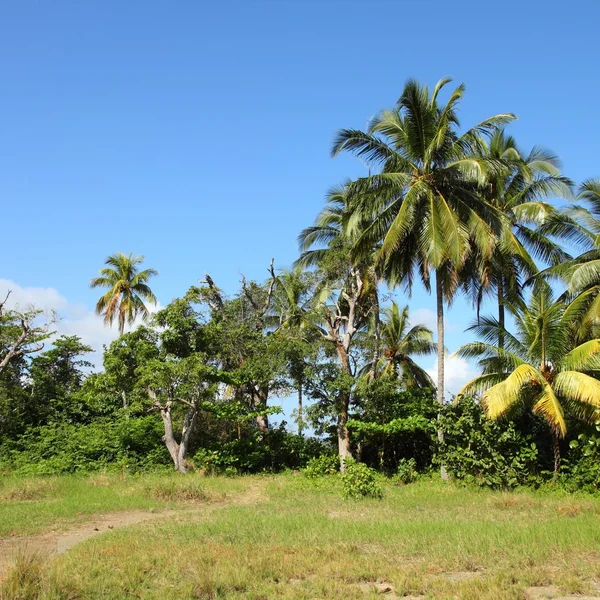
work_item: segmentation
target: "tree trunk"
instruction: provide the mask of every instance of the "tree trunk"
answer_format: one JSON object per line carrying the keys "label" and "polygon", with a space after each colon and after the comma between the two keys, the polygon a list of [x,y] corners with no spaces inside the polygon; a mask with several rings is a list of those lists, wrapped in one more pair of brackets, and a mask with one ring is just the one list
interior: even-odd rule
{"label": "tree trunk", "polygon": [[[254,386],[252,391],[253,405],[256,410],[260,410],[262,408],[267,408],[268,388]],[[266,414],[261,414],[256,417],[256,421],[258,429],[261,434],[265,434],[269,430],[268,417]]]}
{"label": "tree trunk", "polygon": [[380,356],[380,330],[379,307],[379,297],[376,293],[374,320],[374,342],[375,346],[372,361],[372,365],[369,374],[369,380],[373,382],[377,374],[377,366]]}
{"label": "tree trunk", "polygon": [[[345,469],[345,460],[352,457],[350,446],[350,435],[346,425],[348,418],[350,399],[350,394],[343,390],[339,395],[340,406],[339,409],[337,429],[338,437],[338,451],[340,462],[340,469],[343,473]],[[350,361],[348,353],[342,344],[338,344],[337,348],[341,369],[344,374],[351,375]]]}
{"label": "tree trunk", "polygon": [[[444,331],[444,303],[442,278],[439,270],[436,270],[435,276],[436,280],[436,297],[437,319],[437,379],[437,401],[440,407],[444,404],[444,372],[445,354]],[[440,473],[443,480],[447,480],[449,478],[444,464],[440,468]],[[439,426],[437,433],[439,442],[444,442],[444,437],[443,430]],[[441,415],[438,414],[438,421]]]}
{"label": "tree trunk", "polygon": [[504,348],[504,338],[505,318],[504,295],[503,282],[503,278],[504,277],[500,276],[497,287],[498,287],[498,321],[500,328],[498,334],[498,347],[502,349]]}
{"label": "tree trunk", "polygon": [[553,441],[554,463],[554,472],[556,476],[559,473],[560,469],[561,458],[560,449],[559,439],[556,433],[552,432]]}
{"label": "tree trunk", "polygon": [[337,433],[338,431],[338,451],[340,463],[340,471],[343,473],[345,469],[345,460],[352,457],[350,446],[350,440],[349,431],[346,426],[348,419],[349,395],[344,392],[341,395],[342,404],[338,418]]}
{"label": "tree trunk", "polygon": [[128,405],[127,401],[127,397],[125,392],[123,389],[121,393],[122,399],[122,404],[124,409],[126,409]]}
{"label": "tree trunk", "polygon": [[298,394],[298,409],[297,407],[298,415],[297,419],[298,431],[298,435],[302,437],[304,425],[303,420],[303,386],[302,381],[300,381],[297,388]]}
{"label": "tree trunk", "polygon": [[165,433],[162,439],[166,446],[173,461],[175,470],[181,473],[188,473],[188,468],[186,462],[186,458],[189,442],[197,412],[196,407],[190,407],[185,416],[182,431],[181,442],[177,443],[174,436],[170,402],[164,407],[160,411],[163,422]]}

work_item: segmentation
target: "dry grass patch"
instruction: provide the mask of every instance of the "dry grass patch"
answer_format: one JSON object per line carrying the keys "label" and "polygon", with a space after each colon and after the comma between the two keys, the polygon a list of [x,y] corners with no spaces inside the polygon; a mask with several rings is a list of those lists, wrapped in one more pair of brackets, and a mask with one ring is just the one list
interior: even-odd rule
{"label": "dry grass patch", "polygon": [[56,484],[54,481],[42,479],[23,479],[13,478],[15,479],[5,481],[0,488],[0,500],[7,501],[29,501],[38,500],[46,498],[56,491]]}

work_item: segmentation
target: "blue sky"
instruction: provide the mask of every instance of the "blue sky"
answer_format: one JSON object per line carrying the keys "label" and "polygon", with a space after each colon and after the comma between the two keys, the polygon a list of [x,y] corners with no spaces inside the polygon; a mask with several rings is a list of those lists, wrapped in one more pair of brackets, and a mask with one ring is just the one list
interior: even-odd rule
{"label": "blue sky", "polygon": [[[409,76],[432,85],[446,74],[468,86],[460,115],[464,126],[496,113],[514,111],[520,119],[510,129],[525,149],[540,143],[561,155],[566,173],[577,182],[600,174],[596,139],[600,139],[597,25],[600,11],[596,2],[550,2],[454,2],[302,0],[227,2],[90,2],[12,2],[0,6],[0,72],[2,240],[0,279],[20,292],[20,298],[55,303],[66,316],[65,330],[71,333],[91,329],[99,340],[104,334],[90,315],[97,293],[87,286],[107,255],[118,250],[146,255],[147,263],[161,273],[153,284],[162,305],[182,293],[207,271],[230,293],[236,289],[242,272],[249,278],[263,278],[271,256],[281,268],[297,257],[296,235],[320,211],[327,188],[364,171],[360,163],[350,157],[330,158],[330,147],[337,128],[362,127],[381,108],[393,105]],[[448,347],[452,351],[469,336],[462,333],[473,313],[460,299],[449,314]],[[413,309],[434,310],[433,299],[417,289],[410,302]]]}

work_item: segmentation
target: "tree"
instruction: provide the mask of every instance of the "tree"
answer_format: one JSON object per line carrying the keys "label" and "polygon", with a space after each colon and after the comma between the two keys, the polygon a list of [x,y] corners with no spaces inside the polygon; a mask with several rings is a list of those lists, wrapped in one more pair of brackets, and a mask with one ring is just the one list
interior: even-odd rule
{"label": "tree", "polygon": [[193,292],[199,300],[205,301],[210,309],[210,329],[218,347],[216,351],[221,369],[232,374],[238,383],[222,391],[241,404],[247,398],[262,440],[269,429],[268,414],[281,411],[278,407],[268,407],[268,399],[270,394],[284,388],[283,373],[285,361],[279,337],[273,335],[273,317],[272,308],[277,280],[274,269],[274,260],[272,259],[268,269],[269,279],[263,284],[247,280],[242,276],[240,292],[234,298],[227,298],[208,274],[202,282],[208,287],[193,288]]}
{"label": "tree", "polygon": [[[575,336],[578,323],[585,306],[580,298],[567,305],[562,299],[555,300],[550,286],[540,281],[533,290],[529,304],[518,306],[508,305],[516,324],[516,334],[512,335],[500,325],[496,318],[486,317],[471,327],[483,341],[463,345],[457,352],[459,356],[478,359],[483,373],[463,387],[458,396],[471,393],[482,393],[481,398],[489,417],[494,419],[507,414],[521,403],[531,407],[535,413],[545,418],[553,433],[556,472],[560,465],[559,438],[564,437],[567,431],[565,412],[588,421],[594,420],[600,407],[600,382],[597,378],[600,373],[600,339],[593,339],[578,345]],[[503,348],[493,344],[497,340],[500,328],[504,342]]]}
{"label": "tree", "polygon": [[95,308],[97,314],[103,315],[105,324],[112,325],[116,318],[118,322],[119,334],[123,335],[126,322],[131,326],[138,315],[146,322],[149,312],[143,300],[156,304],[157,300],[148,283],[150,278],[158,274],[154,269],[139,270],[139,265],[143,264],[144,256],[126,255],[120,252],[108,257],[105,262],[107,266],[99,271],[100,276],[92,279],[90,283],[91,288],[103,287],[109,289],[98,301]]}
{"label": "tree", "polygon": [[281,347],[287,362],[287,372],[296,390],[298,399],[296,414],[296,420],[298,428],[298,434],[302,435],[304,424],[304,416],[303,393],[309,361],[315,357],[318,343],[314,329],[310,325],[309,315],[310,311],[311,293],[315,285],[314,274],[303,270],[299,265],[293,269],[280,273],[277,277],[273,306],[272,323],[276,333],[283,341]]}
{"label": "tree", "polygon": [[510,114],[498,115],[487,119],[459,136],[457,109],[465,89],[463,84],[457,87],[445,105],[439,104],[438,95],[451,79],[441,79],[430,94],[428,88],[413,80],[407,82],[395,109],[383,111],[373,119],[367,132],[346,128],[339,132],[333,146],[333,156],[347,150],[363,159],[380,172],[354,181],[348,187],[353,203],[355,218],[348,226],[353,227],[355,222],[373,221],[359,237],[357,246],[372,249],[375,241],[381,241],[376,258],[391,285],[402,283],[410,290],[414,271],[419,273],[428,290],[431,270],[435,271],[438,364],[437,385],[437,401],[442,404],[444,397],[444,301],[451,302],[458,283],[458,273],[474,246],[481,256],[490,256],[495,239],[501,228],[501,219],[496,210],[487,203],[480,193],[480,189],[491,173],[502,165],[476,155],[482,149],[482,135],[492,133],[515,117]]}
{"label": "tree", "polygon": [[198,299],[197,290],[193,288],[182,298],[176,299],[155,315],[153,323],[161,329],[159,333],[148,332],[143,328],[122,338],[126,345],[115,342],[110,348],[129,363],[129,369],[117,370],[111,365],[110,373],[118,384],[127,390],[131,368],[135,368],[135,388],[133,397],[144,396],[150,403],[150,410],[160,414],[164,430],[163,441],[171,457],[175,470],[185,474],[189,469],[187,456],[202,407],[214,401],[217,396],[219,382],[232,383],[231,379],[219,368],[212,339],[202,313],[197,311],[194,306]]}
{"label": "tree", "polygon": [[77,396],[92,365],[84,356],[94,351],[91,347],[82,343],[78,336],[63,336],[54,339],[52,348],[32,358],[29,373],[32,400],[40,419],[38,425],[49,421],[62,422],[67,421],[80,422],[86,418],[87,409]]}
{"label": "tree", "polygon": [[[557,157],[547,150],[535,147],[527,155],[518,149],[514,138],[499,130],[493,134],[481,153],[482,158],[503,163],[504,167],[489,173],[487,185],[480,192],[505,218],[504,226],[491,255],[483,257],[473,252],[463,270],[465,288],[473,294],[478,315],[485,294],[496,293],[500,336],[505,323],[504,299],[515,302],[522,298],[524,282],[530,279],[539,271],[535,259],[554,265],[562,263],[571,257],[562,248],[540,230],[540,226],[551,224],[558,234],[557,226],[562,220],[559,210],[544,200],[553,195],[571,197],[571,183],[569,179],[560,175],[560,165]],[[497,343],[502,348],[502,337]]]}
{"label": "tree", "polygon": [[347,186],[329,191],[326,206],[317,217],[315,225],[301,232],[299,239],[303,252],[297,264],[307,267],[316,267],[315,279],[320,282],[315,289],[312,302],[311,321],[325,343],[332,345],[337,356],[341,376],[336,387],[336,401],[338,450],[342,472],[346,458],[351,458],[350,433],[347,425],[352,397],[353,381],[358,372],[352,360],[356,335],[367,326],[371,313],[379,310],[377,279],[371,253],[362,258],[352,257],[352,245],[363,224],[357,223],[352,231],[346,226],[352,217]]}
{"label": "tree", "polygon": [[[409,312],[407,305],[401,311],[395,301],[391,306],[383,310],[384,314],[381,325],[381,340],[383,347],[382,356],[377,362],[375,369],[376,374],[380,376],[394,377],[403,380],[407,390],[413,387],[428,388],[434,389],[435,384],[427,372],[414,362],[410,355],[426,355],[434,353],[436,349],[433,339],[433,332],[423,325],[419,324],[410,327]],[[369,364],[362,370],[370,373],[373,366]]]}
{"label": "tree", "polygon": [[564,219],[562,223],[550,223],[547,228],[552,232],[556,231],[569,238],[584,249],[582,254],[573,259],[562,262],[543,271],[542,275],[559,278],[568,285],[565,298],[572,299],[580,295],[585,299],[586,310],[580,323],[579,334],[581,339],[599,334],[600,320],[600,179],[589,179],[580,186],[577,200],[585,204],[576,204],[566,208],[563,212]]}
{"label": "tree", "polygon": [[18,360],[30,354],[34,354],[44,349],[44,342],[54,333],[50,330],[57,318],[52,314],[45,324],[38,324],[37,320],[43,312],[32,307],[24,312],[17,309],[8,309],[6,305],[12,292],[9,290],[0,305],[0,374],[6,369],[12,361]]}

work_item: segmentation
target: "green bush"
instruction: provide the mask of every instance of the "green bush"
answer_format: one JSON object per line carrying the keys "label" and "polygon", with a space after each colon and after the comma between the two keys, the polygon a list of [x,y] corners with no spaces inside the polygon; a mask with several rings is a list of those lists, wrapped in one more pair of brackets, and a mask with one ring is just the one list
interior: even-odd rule
{"label": "green bush", "polygon": [[194,454],[192,461],[196,468],[202,468],[209,473],[220,474],[271,472],[276,472],[288,469],[301,469],[307,464],[309,460],[330,451],[330,448],[318,440],[288,433],[282,426],[262,434],[255,432],[242,438],[228,442],[220,442],[201,448]]}
{"label": "green bush", "polygon": [[591,493],[597,493],[600,489],[600,423],[596,423],[594,432],[582,433],[574,440],[570,442],[568,454],[562,463],[558,481],[563,488],[571,492],[579,490]]}
{"label": "green bush", "polygon": [[343,495],[347,498],[359,499],[367,497],[383,499],[383,491],[377,480],[378,475],[376,471],[368,467],[367,465],[350,460],[346,460],[344,472],[341,476],[342,482]]}
{"label": "green bush", "polygon": [[89,472],[102,469],[141,471],[167,467],[170,463],[169,455],[161,439],[162,427],[154,416],[118,420],[100,419],[85,425],[76,425],[68,423],[52,424],[30,429],[16,441],[4,445],[0,462],[0,468],[25,475],[46,475],[79,472]]}
{"label": "green bush", "polygon": [[396,483],[406,485],[415,482],[419,476],[417,469],[416,461],[413,457],[409,459],[401,459],[398,464],[398,468],[394,479]]}
{"label": "green bush", "polygon": [[338,456],[324,454],[324,455],[310,459],[303,470],[303,474],[307,477],[312,479],[328,475],[335,475],[339,470],[340,464]]}
{"label": "green bush", "polygon": [[465,483],[484,487],[500,489],[512,488],[523,485],[536,485],[540,483],[538,467],[538,448],[533,436],[520,432],[511,420],[489,420],[479,403],[472,398],[466,397],[455,403],[443,407],[439,423],[444,433],[444,440],[439,446],[435,460],[436,464],[445,466],[449,474],[455,479]]}

